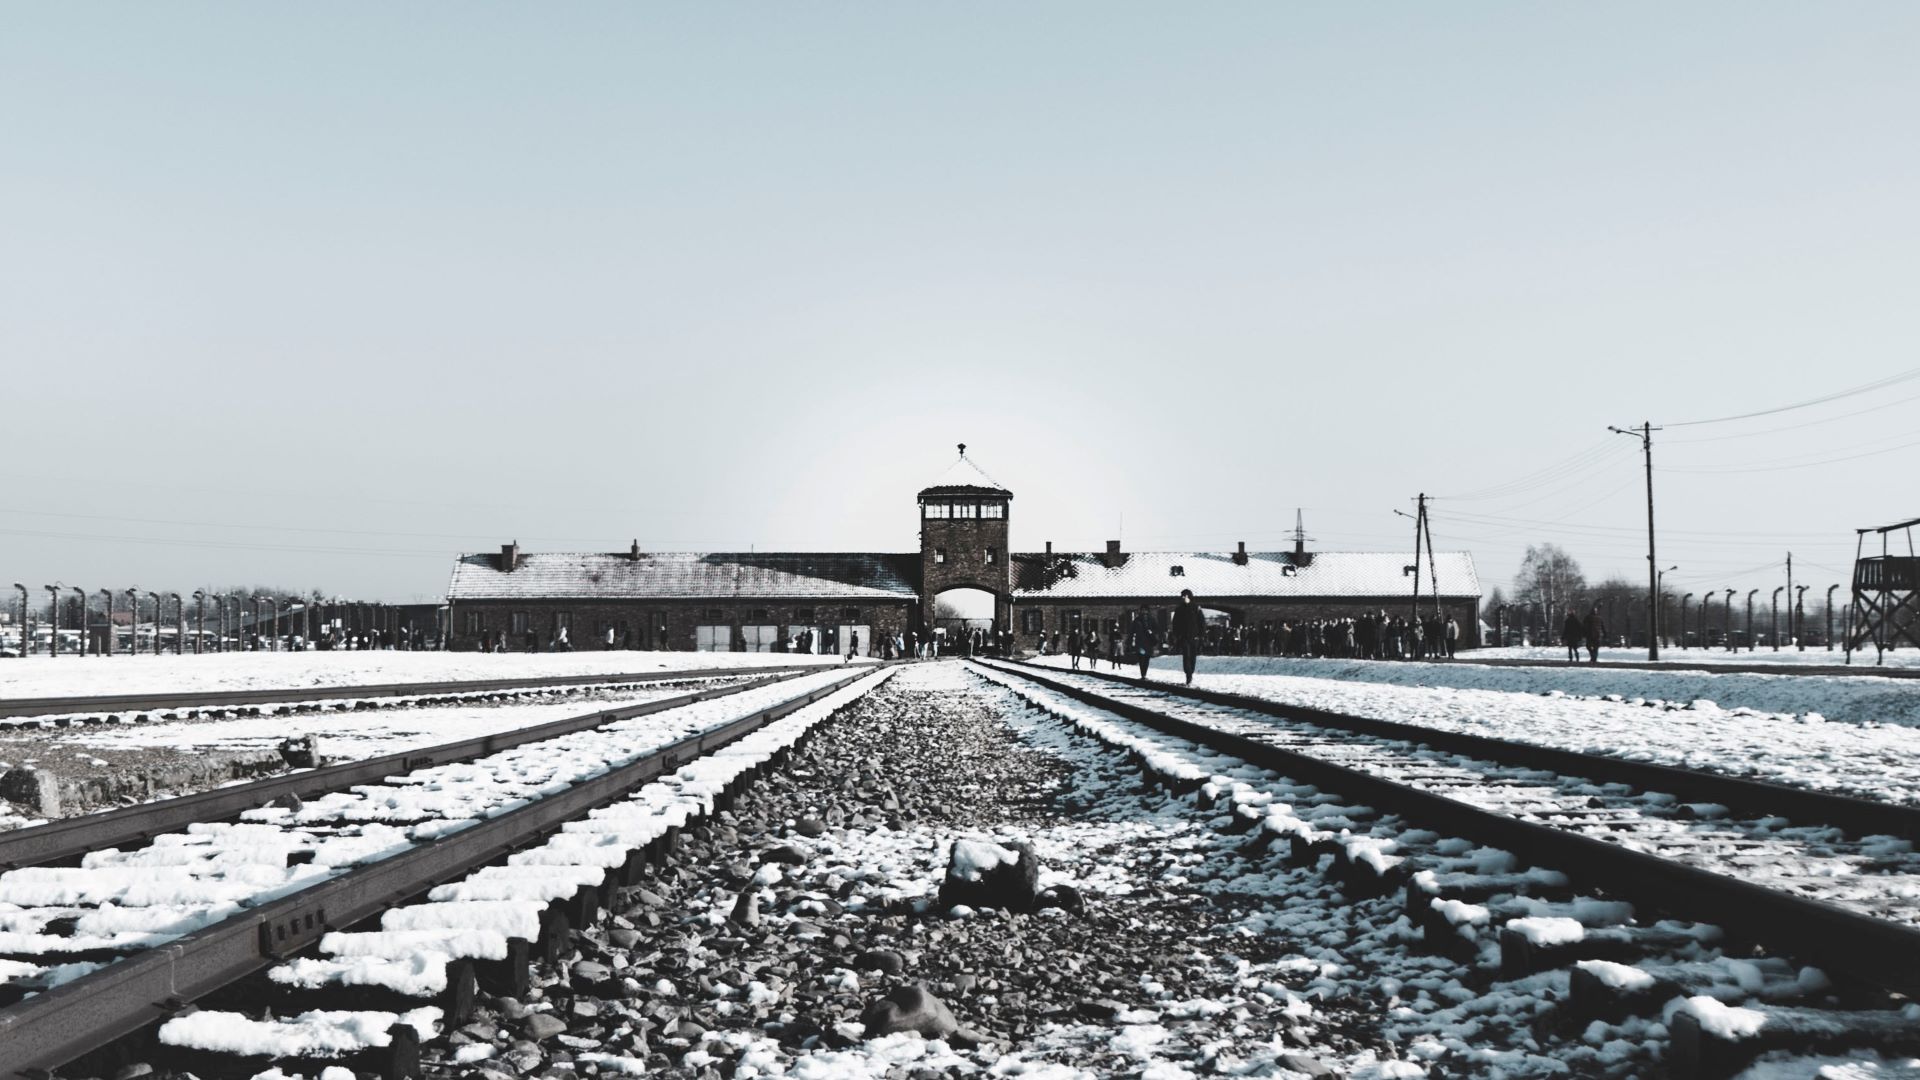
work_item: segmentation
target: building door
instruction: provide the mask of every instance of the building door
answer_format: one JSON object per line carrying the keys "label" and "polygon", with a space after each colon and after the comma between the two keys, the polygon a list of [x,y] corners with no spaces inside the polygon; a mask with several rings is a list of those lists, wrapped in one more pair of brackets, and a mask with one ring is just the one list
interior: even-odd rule
{"label": "building door", "polygon": [[746,625],[741,628],[746,652],[769,653],[775,651],[775,647],[779,640],[779,627],[775,625]]}
{"label": "building door", "polygon": [[[824,649],[825,634],[822,626],[794,624],[787,627],[787,636],[791,643],[791,651],[800,652],[821,653]],[[803,641],[803,635],[810,635],[810,641]]]}
{"label": "building door", "polygon": [[870,656],[878,655],[869,625],[853,624],[840,624],[837,629],[838,637],[838,653],[844,655],[857,634],[859,656]]}
{"label": "building door", "polygon": [[696,626],[696,652],[731,652],[732,642],[732,629],[730,625],[718,624],[702,624]]}

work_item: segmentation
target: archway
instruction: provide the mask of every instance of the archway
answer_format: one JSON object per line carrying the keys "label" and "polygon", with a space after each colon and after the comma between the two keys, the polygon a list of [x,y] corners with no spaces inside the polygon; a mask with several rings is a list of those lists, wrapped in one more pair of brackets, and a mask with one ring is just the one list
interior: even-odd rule
{"label": "archway", "polygon": [[970,587],[955,587],[943,591],[935,595],[932,628],[938,638],[943,639],[945,648],[956,648],[961,640],[976,631],[988,636],[994,628],[998,602],[995,594],[988,590]]}

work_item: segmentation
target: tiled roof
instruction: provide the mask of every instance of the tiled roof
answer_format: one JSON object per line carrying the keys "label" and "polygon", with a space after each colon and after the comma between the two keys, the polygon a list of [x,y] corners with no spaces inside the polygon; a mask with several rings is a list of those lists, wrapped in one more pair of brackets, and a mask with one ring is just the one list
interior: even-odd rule
{"label": "tiled roof", "polygon": [[969,458],[963,453],[934,484],[922,490],[919,495],[998,493],[1011,497],[1011,492],[986,474]]}
{"label": "tiled roof", "polygon": [[[1197,598],[1264,597],[1287,599],[1334,598],[1381,598],[1411,596],[1413,578],[1402,570],[1413,562],[1411,553],[1312,552],[1306,565],[1295,567],[1292,552],[1249,552],[1246,565],[1237,564],[1231,552],[1137,552],[1124,554],[1122,565],[1108,569],[1098,553],[1014,554],[1014,598],[1120,598],[1177,596],[1182,589],[1192,589]],[[1478,597],[1482,591],[1470,553],[1450,552],[1435,554],[1440,594],[1445,597]],[[1422,593],[1432,595],[1427,562],[1421,559]]]}
{"label": "tiled roof", "polygon": [[846,553],[642,553],[637,560],[626,553],[523,553],[512,573],[500,572],[498,554],[469,554],[457,559],[449,589],[450,600],[501,599],[706,599],[909,600],[917,598],[918,554]]}

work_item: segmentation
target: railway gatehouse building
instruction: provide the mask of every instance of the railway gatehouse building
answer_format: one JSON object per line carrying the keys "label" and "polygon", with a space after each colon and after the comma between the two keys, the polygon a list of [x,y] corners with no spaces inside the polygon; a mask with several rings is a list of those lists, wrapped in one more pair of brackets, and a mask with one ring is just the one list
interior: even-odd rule
{"label": "railway gatehouse building", "polygon": [[[1116,539],[1097,552],[1013,552],[1011,546],[1013,493],[968,458],[964,445],[946,473],[917,493],[919,552],[649,552],[635,544],[616,552],[530,552],[513,543],[456,558],[448,591],[452,649],[635,649],[888,655],[890,645],[937,638],[951,648],[979,633],[1007,635],[1015,652],[1031,652],[1078,629],[1107,639],[1124,615],[1144,604],[1162,617],[1182,589],[1192,589],[1208,612],[1209,634],[1221,651],[1271,651],[1285,626],[1379,614],[1407,617],[1414,611],[1414,556],[1407,552],[1310,552],[1302,539],[1285,551],[1125,551]],[[1455,620],[1463,649],[1478,645],[1480,585],[1470,552],[1439,552],[1421,560],[1419,613]]]}

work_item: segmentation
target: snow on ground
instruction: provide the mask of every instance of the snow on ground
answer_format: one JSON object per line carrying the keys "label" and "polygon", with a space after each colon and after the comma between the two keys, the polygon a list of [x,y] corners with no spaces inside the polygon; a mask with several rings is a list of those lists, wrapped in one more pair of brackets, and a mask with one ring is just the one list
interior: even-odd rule
{"label": "snow on ground", "polygon": [[795,664],[838,664],[839,657],[795,654],[632,651],[593,651],[562,653],[512,653],[373,651],[310,651],[233,653],[192,656],[36,657],[0,660],[0,700],[19,698],[267,689],[632,673]]}
{"label": "snow on ground", "polygon": [[[1710,771],[1920,806],[1920,775],[1910,765],[1920,753],[1920,726],[1823,721],[1817,715],[1762,712],[1750,707],[1683,698],[1684,688],[1659,681],[1688,678],[1686,673],[1483,667],[1355,661],[1202,657],[1195,683],[1204,688],[1306,707],[1592,753]],[[1557,681],[1590,673],[1662,687],[1678,707],[1651,707],[1643,702],[1664,696],[1645,692],[1616,699],[1566,697]],[[1920,683],[1879,680],[1873,689],[1912,697],[1904,708],[1920,714]],[[1800,685],[1792,692],[1813,694],[1836,682],[1862,682],[1818,677],[1749,676]],[[1150,669],[1153,681],[1181,682],[1179,657],[1162,657]],[[1450,681],[1509,681],[1510,689],[1457,688]],[[1044,658],[1048,666],[1068,667],[1066,657]]]}
{"label": "snow on ground", "polygon": [[112,751],[165,749],[188,752],[251,750],[276,750],[289,735],[311,732],[319,737],[319,752],[328,764],[366,758],[529,727],[605,709],[613,709],[692,692],[688,685],[665,684],[628,690],[571,695],[555,702],[457,705],[333,712],[293,718],[278,715],[131,725],[115,724],[0,735],[0,757],[20,761],[45,745],[87,749],[109,759]]}
{"label": "snow on ground", "polygon": [[[1865,676],[1783,675],[1619,668],[1601,666],[1495,667],[1461,663],[1420,663],[1353,660],[1201,656],[1198,670],[1209,675],[1299,676],[1319,680],[1340,680],[1417,687],[1440,687],[1603,698],[1609,695],[1689,706],[1704,700],[1727,710],[1742,708],[1763,712],[1857,723],[1901,724],[1920,727],[1920,680],[1894,680]],[[1154,667],[1178,677],[1179,659],[1172,656],[1156,659]]]}
{"label": "snow on ground", "polygon": [[[1839,649],[1828,651],[1823,647],[1809,647],[1805,652],[1788,646],[1775,653],[1770,647],[1729,652],[1724,649],[1663,647],[1658,664],[1675,667],[1694,667],[1724,665],[1846,666],[1846,653]],[[1562,646],[1516,646],[1478,649],[1461,655],[1461,660],[1510,659],[1539,660],[1566,662],[1566,649]],[[1908,648],[1884,653],[1882,668],[1920,669],[1920,651]],[[1646,648],[1602,648],[1599,655],[1602,662],[1647,663]],[[1876,656],[1872,646],[1854,652],[1851,666],[1870,670],[1875,666]]]}

